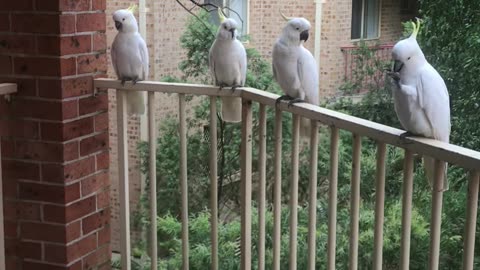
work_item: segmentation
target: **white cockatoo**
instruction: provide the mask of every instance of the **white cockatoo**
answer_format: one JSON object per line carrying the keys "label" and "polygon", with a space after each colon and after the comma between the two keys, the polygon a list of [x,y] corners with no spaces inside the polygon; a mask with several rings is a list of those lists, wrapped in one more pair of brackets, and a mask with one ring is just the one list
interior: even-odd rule
{"label": "white cockatoo", "polygon": [[[138,25],[135,17],[133,13],[137,6],[131,6],[127,9],[116,10],[113,14],[113,19],[118,32],[112,44],[111,53],[112,63],[118,79],[122,81],[122,85],[127,81],[132,81],[135,85],[136,81],[147,80],[149,71],[149,58],[147,46],[144,40],[138,30]],[[136,114],[143,114],[145,111],[144,92],[130,91],[127,94],[127,108],[129,115]]]}
{"label": "white cockatoo", "polygon": [[[209,53],[209,66],[215,85],[222,87],[231,87],[234,92],[235,88],[244,86],[246,78],[247,64],[247,60],[246,51],[243,45],[237,38],[237,24],[235,20],[225,17],[221,9],[217,9],[221,23],[217,33],[216,38],[211,47]],[[242,107],[242,103],[241,98],[235,97],[221,97],[222,107],[221,111],[223,121],[227,122],[236,123],[241,121]]]}
{"label": "white cockatoo", "polygon": [[[289,18],[282,14],[281,15],[288,22],[283,29],[282,33],[274,45],[272,55],[273,73],[275,78],[285,94],[276,101],[289,100],[288,105],[298,102],[305,102],[319,106],[319,77],[317,63],[312,54],[302,45],[308,39],[311,26],[310,22],[304,18]],[[302,137],[309,136],[310,132],[310,120],[302,118],[301,122],[300,133]]]}
{"label": "white cockatoo", "polygon": [[[394,47],[392,53],[392,57],[395,62],[393,72],[387,73],[392,77],[393,87],[393,97],[395,110],[401,124],[406,131],[402,136],[414,135],[421,136],[438,140],[448,143],[451,129],[449,96],[445,82],[440,75],[427,61],[416,39],[417,34],[420,28],[420,20],[417,20],[417,24],[413,23],[413,32],[409,38],[399,41]],[[433,188],[434,168],[434,158],[424,156],[424,165],[427,177],[430,183]],[[445,167],[445,172],[442,190],[447,190],[448,186]]]}

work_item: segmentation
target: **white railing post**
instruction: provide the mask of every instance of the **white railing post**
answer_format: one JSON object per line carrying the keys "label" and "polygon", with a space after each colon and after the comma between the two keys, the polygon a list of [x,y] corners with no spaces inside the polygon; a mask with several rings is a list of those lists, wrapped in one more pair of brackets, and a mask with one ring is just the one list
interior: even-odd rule
{"label": "white railing post", "polygon": [[339,135],[339,131],[337,127],[332,127],[331,130],[330,169],[329,189],[328,220],[328,232],[327,255],[327,270],[335,270],[336,268],[335,257],[336,259],[336,235],[337,213],[337,200],[338,172],[338,159]]}
{"label": "white railing post", "polygon": [[413,192],[413,154],[407,150],[404,156],[403,186],[402,199],[402,234],[401,238],[400,267],[401,270],[409,270],[410,247],[411,227],[412,196]]}
{"label": "white railing post", "polygon": [[432,205],[430,226],[430,245],[429,268],[431,270],[435,270],[439,269],[440,248],[441,226],[442,203],[443,197],[443,188],[445,167],[446,163],[442,161],[435,160],[435,167],[434,180],[432,194]]}
{"label": "white railing post", "polygon": [[182,219],[182,270],[189,270],[189,236],[188,203],[188,194],[187,171],[187,138],[186,115],[186,108],[185,94],[179,94],[179,121],[180,151],[180,184],[182,203],[182,209],[181,213]]}
{"label": "white railing post", "polygon": [[475,235],[477,220],[478,200],[479,188],[479,184],[480,180],[479,177],[480,173],[477,171],[471,171],[470,173],[468,191],[468,195],[467,210],[464,239],[463,270],[473,270],[474,261],[475,239]]}
{"label": "white railing post", "polygon": [[282,168],[282,111],[276,107],[275,112],[275,125],[274,129],[275,137],[274,171],[274,222],[273,245],[273,270],[280,270],[281,255],[281,216],[282,208],[281,204],[282,184],[282,174],[281,176]]}
{"label": "white railing post", "polygon": [[[3,201],[4,197],[3,192],[2,166],[1,165],[2,161],[1,140],[1,135],[0,138],[0,269],[6,269],[5,252],[4,222]],[[11,83],[0,83],[0,98],[7,98],[8,100],[10,94],[13,94],[17,92],[17,84]]]}
{"label": "white railing post", "polygon": [[316,222],[317,200],[317,181],[318,159],[318,125],[317,121],[313,120],[311,122],[310,147],[310,163],[309,196],[309,213],[308,246],[308,270],[315,270],[316,254]]}
{"label": "white railing post", "polygon": [[290,203],[290,237],[289,270],[296,270],[297,266],[297,234],[298,212],[298,192],[299,170],[299,148],[300,126],[301,116],[294,114],[293,117],[292,140],[291,163],[291,180]]}
{"label": "white railing post", "polygon": [[358,266],[358,250],[359,228],[360,204],[360,180],[361,158],[361,138],[358,134],[353,134],[353,142],[352,165],[351,190],[350,211],[350,243],[349,270],[357,270]]}
{"label": "white railing post", "polygon": [[241,198],[242,203],[241,207],[242,211],[241,216],[241,270],[251,270],[251,219],[252,179],[251,177],[252,169],[252,105],[250,100],[243,99],[242,104],[242,132],[241,155]]}
{"label": "white railing post", "polygon": [[266,108],[265,104],[260,104],[259,115],[259,159],[258,161],[259,175],[258,216],[259,221],[258,224],[259,228],[258,251],[258,270],[265,270],[265,235],[266,227],[265,229],[266,193],[266,129],[267,125]]}
{"label": "white railing post", "polygon": [[5,258],[5,247],[4,243],[5,239],[4,234],[4,223],[3,204],[3,198],[4,200],[3,191],[2,171],[1,160],[2,162],[1,141],[1,135],[0,137],[0,269],[6,269]]}
{"label": "white railing post", "polygon": [[383,256],[383,235],[384,213],[385,186],[385,176],[386,168],[385,164],[386,156],[386,144],[381,142],[377,142],[377,153],[376,176],[376,187],[375,192],[376,196],[375,209],[375,217],[374,240],[373,270],[382,270]]}
{"label": "white railing post", "polygon": [[117,130],[118,138],[117,142],[118,152],[119,180],[120,211],[120,242],[122,270],[130,270],[131,268],[130,233],[130,227],[129,194],[128,151],[127,120],[127,103],[125,90],[117,90]]}
{"label": "white railing post", "polygon": [[150,190],[150,206],[151,238],[151,270],[157,270],[158,266],[157,259],[158,254],[157,249],[157,188],[156,165],[156,136],[155,113],[155,92],[148,92],[148,114],[149,146],[149,168]]}
{"label": "white railing post", "polygon": [[218,191],[217,168],[217,113],[216,102],[217,98],[213,95],[210,99],[210,165],[209,163],[210,171],[210,175],[211,195],[210,199],[211,215],[211,270],[218,270]]}

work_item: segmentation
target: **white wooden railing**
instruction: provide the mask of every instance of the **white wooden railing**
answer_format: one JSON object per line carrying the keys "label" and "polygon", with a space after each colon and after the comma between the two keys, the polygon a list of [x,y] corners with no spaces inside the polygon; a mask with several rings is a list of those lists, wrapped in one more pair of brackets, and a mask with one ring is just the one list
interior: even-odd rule
{"label": "white wooden railing", "polygon": [[[328,221],[327,269],[335,270],[338,162],[339,130],[346,130],[353,134],[353,156],[352,160],[350,250],[349,269],[357,269],[359,224],[361,138],[367,137],[377,141],[377,163],[373,269],[382,269],[383,230],[384,208],[386,144],[405,149],[402,203],[402,228],[400,269],[409,269],[411,217],[413,184],[413,154],[427,155],[436,158],[434,187],[432,193],[432,211],[430,225],[430,238],[429,269],[439,269],[441,216],[443,192],[440,192],[445,161],[457,165],[469,171],[469,193],[466,211],[463,269],[473,269],[480,168],[480,152],[441,142],[423,138],[401,138],[402,130],[397,129],[316,106],[303,103],[289,107],[284,103],[276,104],[277,95],[252,88],[243,88],[236,91],[221,91],[215,86],[152,82],[148,81],[122,86],[119,81],[108,79],[96,79],[95,87],[101,89],[117,89],[118,140],[120,191],[122,269],[130,269],[130,244],[128,194],[127,123],[125,91],[148,91],[148,97],[150,158],[149,162],[151,190],[152,254],[156,254],[156,191],[155,144],[156,140],[154,118],[155,107],[154,92],[178,94],[180,122],[180,180],[182,195],[182,241],[183,269],[189,269],[187,167],[187,147],[185,107],[185,94],[210,96],[210,136],[211,140],[210,153],[211,209],[211,269],[218,269],[217,200],[217,148],[216,99],[220,96],[237,96],[243,99],[241,157],[241,269],[252,269],[251,207],[252,201],[252,102],[260,103],[259,120],[260,124],[259,141],[259,218],[258,269],[265,269],[265,236],[266,122],[266,107],[275,108],[274,196],[273,269],[280,270],[281,166],[282,138],[282,111],[293,113],[292,167],[290,205],[290,248],[289,253],[290,269],[296,269],[297,249],[297,210],[298,202],[299,130],[301,117],[310,118],[313,126],[310,138],[311,149],[318,149],[318,122],[330,126],[331,134]],[[310,180],[308,254],[308,269],[315,269],[315,249],[317,166],[317,151],[310,151]],[[153,255],[151,269],[156,269],[157,260]]]}
{"label": "white wooden railing", "polygon": [[[0,269],[6,269],[5,256],[5,249],[4,226],[3,203],[3,192],[2,188],[3,184],[2,177],[1,154],[1,142],[0,145]],[[0,98],[4,98],[8,99],[10,94],[13,94],[17,92],[17,85],[10,83],[0,83]],[[1,140],[1,135],[0,138]]]}

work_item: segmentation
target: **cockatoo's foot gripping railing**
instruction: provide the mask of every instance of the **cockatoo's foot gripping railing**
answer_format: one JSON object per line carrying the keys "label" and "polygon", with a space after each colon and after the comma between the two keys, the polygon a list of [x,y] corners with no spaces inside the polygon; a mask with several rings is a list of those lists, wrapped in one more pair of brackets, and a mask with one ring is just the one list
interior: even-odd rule
{"label": "cockatoo's foot gripping railing", "polygon": [[[156,191],[155,144],[154,93],[177,93],[179,98],[180,140],[180,182],[182,194],[182,233],[183,269],[188,269],[189,248],[188,241],[187,146],[185,104],[185,94],[210,96],[210,143],[211,217],[211,269],[218,269],[217,200],[217,136],[216,99],[220,96],[238,96],[243,99],[241,157],[241,213],[241,269],[252,269],[251,207],[252,203],[252,102],[260,103],[259,120],[259,145],[258,149],[259,163],[259,243],[257,247],[259,254],[259,269],[264,269],[265,257],[265,196],[266,136],[266,107],[275,108],[274,195],[273,269],[280,270],[281,173],[282,123],[282,111],[293,113],[291,162],[292,166],[290,204],[290,244],[289,257],[290,269],[296,269],[297,249],[297,208],[298,204],[299,130],[301,117],[312,119],[310,142],[311,149],[318,149],[318,122],[331,128],[331,138],[328,219],[327,269],[335,270],[339,130],[344,130],[353,133],[353,154],[352,159],[350,249],[349,263],[350,269],[357,269],[359,225],[361,137],[367,137],[377,141],[376,195],[373,261],[374,269],[382,269],[382,262],[386,148],[387,144],[405,149],[403,185],[400,269],[409,269],[411,215],[413,186],[414,153],[430,156],[437,159],[431,211],[429,269],[438,269],[440,249],[440,235],[443,192],[434,190],[440,190],[445,161],[469,170],[469,193],[466,214],[463,269],[473,269],[480,168],[480,152],[432,140],[419,138],[399,138],[403,131],[376,123],[304,103],[288,107],[286,103],[276,104],[278,95],[250,88],[242,88],[235,91],[219,91],[218,87],[199,85],[165,83],[144,81],[134,85],[126,84],[123,88],[119,81],[107,79],[96,79],[94,87],[117,89],[119,174],[120,192],[122,269],[130,269],[130,247],[128,194],[127,121],[125,91],[148,91],[150,166],[152,234],[152,254],[156,254]],[[315,269],[316,225],[317,151],[310,151],[310,180],[308,254],[308,269]],[[152,269],[158,263],[152,258]]]}

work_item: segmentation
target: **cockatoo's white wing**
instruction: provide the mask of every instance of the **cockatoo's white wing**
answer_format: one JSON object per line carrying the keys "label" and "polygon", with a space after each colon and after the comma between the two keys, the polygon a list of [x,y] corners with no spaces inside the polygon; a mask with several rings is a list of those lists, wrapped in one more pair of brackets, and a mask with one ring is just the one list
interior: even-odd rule
{"label": "cockatoo's white wing", "polygon": [[116,74],[118,76],[119,72],[118,74],[117,60],[117,56],[116,41],[116,37],[113,43],[112,42],[111,53],[111,58],[113,67]]}
{"label": "cockatoo's white wing", "polygon": [[142,63],[143,73],[143,80],[147,80],[148,79],[149,71],[149,58],[148,49],[146,43],[143,39],[139,39],[139,47],[140,55]]}
{"label": "cockatoo's white wing", "polygon": [[319,106],[319,81],[317,65],[316,61],[312,54],[308,50],[301,46],[301,48],[298,60],[298,76],[302,85],[302,87],[305,93],[305,102]]}
{"label": "cockatoo's white wing", "polygon": [[245,48],[243,46],[240,41],[236,41],[240,43],[240,45],[237,50],[239,51],[239,56],[240,54],[239,61],[241,76],[241,81],[240,85],[244,86],[245,85],[247,70],[247,57]]}
{"label": "cockatoo's white wing", "polygon": [[[217,85],[217,81],[215,71],[215,64],[213,54],[213,49],[215,45],[213,43],[212,47],[209,52],[209,69],[212,77],[214,81],[213,83],[216,85]],[[214,43],[216,42],[215,40]]]}
{"label": "cockatoo's white wing", "polygon": [[450,112],[449,95],[444,81],[436,70],[431,65],[427,64],[421,71],[417,78],[417,92],[419,105],[423,110],[431,126],[433,133],[433,138],[445,142],[449,142],[450,131],[451,127],[450,116]]}
{"label": "cockatoo's white wing", "polygon": [[[300,46],[300,51],[298,59],[297,66],[298,76],[302,86],[303,91],[305,94],[305,101],[308,103],[319,106],[319,92],[318,88],[319,84],[318,72],[316,60],[310,52],[302,46]],[[300,135],[304,138],[310,136],[311,130],[311,124],[309,119],[303,118],[302,117],[300,125]]]}

